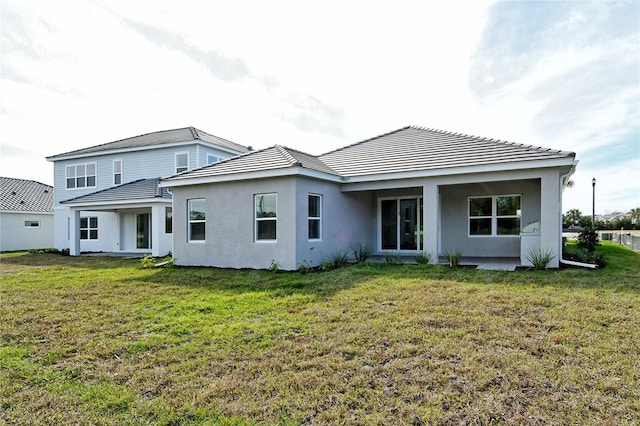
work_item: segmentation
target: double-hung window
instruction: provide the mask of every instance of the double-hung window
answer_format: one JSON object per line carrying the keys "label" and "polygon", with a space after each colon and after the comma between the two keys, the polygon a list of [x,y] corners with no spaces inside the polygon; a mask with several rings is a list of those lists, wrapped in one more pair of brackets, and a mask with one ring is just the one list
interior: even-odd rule
{"label": "double-hung window", "polygon": [[502,236],[519,235],[521,228],[521,195],[498,195],[500,196],[469,197],[469,236]]}
{"label": "double-hung window", "polygon": [[185,152],[186,153],[179,153],[175,155],[175,157],[176,173],[180,173],[188,170],[189,156],[189,154]]}
{"label": "double-hung window", "polygon": [[257,194],[254,196],[255,216],[255,228],[254,233],[255,237],[255,241],[276,241],[277,237],[277,195],[273,193],[269,194]]}
{"label": "double-hung window", "polygon": [[206,229],[206,199],[192,199],[188,201],[188,241],[192,242],[197,241],[205,241]]}
{"label": "double-hung window", "polygon": [[87,164],[81,164],[66,167],[66,189],[83,188],[91,188],[96,187],[96,163],[89,163]]}
{"label": "double-hung window", "polygon": [[321,231],[322,199],[321,195],[309,194],[308,197],[308,240],[321,240]]}
{"label": "double-hung window", "polygon": [[113,183],[114,185],[118,185],[122,184],[122,160],[114,160],[113,163]]}
{"label": "double-hung window", "polygon": [[98,217],[84,217],[80,219],[80,240],[98,240]]}

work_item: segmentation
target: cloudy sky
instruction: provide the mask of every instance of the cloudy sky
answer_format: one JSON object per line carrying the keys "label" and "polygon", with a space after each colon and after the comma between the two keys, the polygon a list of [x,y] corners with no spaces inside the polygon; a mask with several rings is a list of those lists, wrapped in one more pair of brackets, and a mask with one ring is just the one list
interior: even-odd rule
{"label": "cloudy sky", "polygon": [[591,212],[591,178],[596,176],[597,213],[640,208],[640,4],[637,0],[584,2],[382,1],[299,2],[271,1],[0,1],[0,144],[0,175],[52,183],[53,167],[43,157],[158,130],[191,126],[257,149],[280,143],[315,155],[411,124],[576,152],[580,163],[573,177],[575,187],[564,191],[564,210],[579,208],[587,215]]}

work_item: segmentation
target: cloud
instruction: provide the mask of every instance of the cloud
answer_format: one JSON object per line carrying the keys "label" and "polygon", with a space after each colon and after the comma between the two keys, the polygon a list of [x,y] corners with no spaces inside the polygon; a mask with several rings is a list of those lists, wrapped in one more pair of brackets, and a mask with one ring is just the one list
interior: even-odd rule
{"label": "cloud", "polygon": [[149,25],[138,22],[129,19],[121,18],[126,25],[146,38],[147,40],[160,47],[176,50],[184,54],[196,63],[202,66],[210,72],[215,78],[225,81],[232,81],[241,79],[245,77],[250,77],[251,73],[242,59],[230,56],[226,56],[217,51],[213,50],[206,51],[199,48],[185,40],[181,35],[174,33]]}

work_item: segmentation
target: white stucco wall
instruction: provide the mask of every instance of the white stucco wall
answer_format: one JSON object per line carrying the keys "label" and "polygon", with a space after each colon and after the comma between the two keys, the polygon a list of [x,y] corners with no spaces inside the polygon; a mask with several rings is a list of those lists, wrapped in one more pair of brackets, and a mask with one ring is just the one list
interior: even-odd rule
{"label": "white stucco wall", "polygon": [[[53,213],[26,213],[2,212],[0,215],[0,251],[26,250],[30,249],[49,248],[53,247],[54,227]],[[25,227],[25,221],[39,221],[40,227]]]}

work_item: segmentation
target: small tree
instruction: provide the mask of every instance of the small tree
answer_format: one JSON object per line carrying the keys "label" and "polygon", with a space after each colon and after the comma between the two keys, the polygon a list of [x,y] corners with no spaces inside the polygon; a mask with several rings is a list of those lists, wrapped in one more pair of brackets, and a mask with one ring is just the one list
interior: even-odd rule
{"label": "small tree", "polygon": [[598,234],[593,226],[589,225],[584,227],[580,233],[578,237],[578,246],[590,252],[594,251],[599,242]]}

